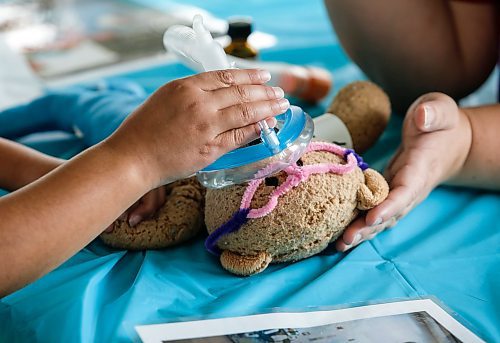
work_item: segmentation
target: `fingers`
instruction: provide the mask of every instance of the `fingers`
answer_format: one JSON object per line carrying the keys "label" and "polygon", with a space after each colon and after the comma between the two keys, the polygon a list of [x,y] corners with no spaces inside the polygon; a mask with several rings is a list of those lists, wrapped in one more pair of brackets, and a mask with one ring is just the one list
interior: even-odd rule
{"label": "fingers", "polygon": [[[217,144],[221,147],[226,151],[230,151],[235,149],[241,146],[251,142],[256,139],[260,136],[260,129],[259,124],[255,123],[239,128],[230,130],[223,133],[216,138]],[[276,125],[276,119],[272,117],[270,118],[266,118],[266,121],[271,128]]]}
{"label": "fingers", "polygon": [[368,226],[366,223],[365,218],[359,218],[354,221],[344,232],[342,236],[335,242],[335,246],[337,251],[344,252],[360,244],[365,241],[373,239],[376,235],[383,231],[387,228],[394,226],[397,222],[397,218],[393,217],[388,220],[388,221],[380,223],[376,225]]}
{"label": "fingers", "polygon": [[280,99],[284,97],[284,91],[278,87],[272,87],[260,85],[236,85],[231,87],[221,88],[210,92],[210,96],[217,105],[217,109],[221,109],[242,103],[247,103],[270,100]]}
{"label": "fingers", "polygon": [[278,100],[264,101],[249,103],[242,103],[220,110],[220,122],[222,131],[225,131],[250,125],[269,117],[273,117],[284,112],[289,108],[290,104],[288,100],[284,98]]}
{"label": "fingers", "polygon": [[139,201],[136,207],[129,211],[128,221],[130,226],[133,227],[145,219],[151,218],[155,213],[165,202],[166,196],[164,187],[160,187],[151,191],[142,197]]}
{"label": "fingers", "polygon": [[191,81],[203,90],[210,91],[235,85],[258,85],[263,84],[270,80],[271,76],[268,71],[255,69],[228,69],[226,70],[220,70],[202,73],[196,75],[191,78]]}
{"label": "fingers", "polygon": [[361,235],[361,231],[366,225],[364,217],[361,217],[354,220],[344,232],[340,238],[335,242],[336,250],[342,252],[347,250],[355,246],[360,243],[362,239]]}
{"label": "fingers", "polygon": [[429,171],[424,164],[426,161],[425,156],[421,156],[424,152],[417,150],[412,150],[400,154],[389,167],[387,173],[390,180],[391,189],[387,198],[380,205],[369,211],[366,217],[366,221],[368,225],[374,225],[379,224],[388,220],[392,217],[400,217],[405,209],[409,206],[413,207],[418,202],[427,195],[430,182]]}
{"label": "fingers", "polygon": [[446,95],[441,93],[428,93],[417,100],[410,108],[409,115],[413,116],[413,121],[416,128],[422,132],[431,132],[450,129],[456,126],[459,120],[456,103],[453,99]]}
{"label": "fingers", "polygon": [[391,163],[388,169],[387,173],[390,179],[391,190],[387,198],[379,205],[367,212],[365,218],[360,218],[353,222],[344,233],[341,240],[336,241],[336,247],[338,251],[345,251],[357,245],[366,240],[370,240],[380,232],[395,225],[398,220],[404,216],[419,202],[428,194],[428,184],[425,180],[426,171],[423,164],[425,159],[419,158],[420,154],[418,150],[408,152],[400,149]]}
{"label": "fingers", "polygon": [[385,201],[373,209],[368,212],[365,219],[367,226],[376,226],[394,219],[399,220],[416,202],[412,191],[407,186],[401,186],[392,190]]}

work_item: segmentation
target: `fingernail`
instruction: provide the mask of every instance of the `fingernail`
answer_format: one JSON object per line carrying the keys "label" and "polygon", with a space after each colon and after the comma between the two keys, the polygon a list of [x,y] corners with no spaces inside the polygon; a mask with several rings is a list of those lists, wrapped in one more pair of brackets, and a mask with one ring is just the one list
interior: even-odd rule
{"label": "fingernail", "polygon": [[274,128],[277,124],[277,119],[273,117],[272,117],[268,119],[267,122],[270,128]]}
{"label": "fingernail", "polygon": [[354,246],[360,243],[362,240],[363,239],[361,234],[359,233],[357,234],[356,234],[351,244],[351,246]]}
{"label": "fingernail", "polygon": [[432,108],[429,106],[424,106],[424,127],[425,129],[429,129],[431,126],[432,122],[434,118],[434,114]]}
{"label": "fingernail", "polygon": [[269,71],[265,70],[259,70],[259,76],[262,81],[265,82],[269,81],[271,79],[271,75]]}
{"label": "fingernail", "polygon": [[129,219],[129,226],[134,227],[142,220],[142,217],[138,215],[131,215]]}
{"label": "fingernail", "polygon": [[284,97],[284,91],[279,87],[272,87],[276,98],[279,99]]}
{"label": "fingernail", "polygon": [[285,98],[279,100],[279,105],[282,110],[285,111],[289,108],[290,104],[288,100]]}
{"label": "fingernail", "polygon": [[339,251],[344,252],[345,252],[352,248],[352,245],[345,245],[343,249]]}
{"label": "fingernail", "polygon": [[382,223],[382,219],[383,218],[379,217],[369,226],[373,226],[380,225]]}
{"label": "fingernail", "polygon": [[370,240],[374,238],[378,233],[374,233],[369,235],[364,239],[369,240]]}

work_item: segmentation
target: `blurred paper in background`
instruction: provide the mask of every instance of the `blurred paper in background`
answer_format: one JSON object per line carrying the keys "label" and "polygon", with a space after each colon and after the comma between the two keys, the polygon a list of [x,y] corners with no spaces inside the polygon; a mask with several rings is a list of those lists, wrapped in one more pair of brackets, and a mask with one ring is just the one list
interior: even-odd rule
{"label": "blurred paper in background", "polygon": [[197,7],[170,2],[165,12],[130,1],[112,0],[41,0],[37,1],[11,1],[0,3],[0,37],[10,49],[25,56],[33,72],[48,83],[65,81],[68,83],[78,81],[78,76],[94,77],[107,74],[106,69],[120,67],[119,71],[163,63],[166,58],[162,41],[164,30],[174,24],[190,25],[195,14],[199,13],[203,15],[207,26],[214,36],[221,36],[227,32],[227,23],[212,16],[204,10]]}

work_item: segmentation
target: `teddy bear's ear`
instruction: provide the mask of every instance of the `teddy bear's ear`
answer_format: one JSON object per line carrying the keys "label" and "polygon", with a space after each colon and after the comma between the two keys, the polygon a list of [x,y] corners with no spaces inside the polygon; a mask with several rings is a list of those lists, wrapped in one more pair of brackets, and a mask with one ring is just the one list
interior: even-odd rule
{"label": "teddy bear's ear", "polygon": [[357,194],[358,202],[357,208],[360,210],[367,210],[372,208],[376,206],[382,202],[388,195],[389,191],[389,187],[386,181],[383,176],[376,171],[369,168],[364,171],[365,183],[361,184]]}

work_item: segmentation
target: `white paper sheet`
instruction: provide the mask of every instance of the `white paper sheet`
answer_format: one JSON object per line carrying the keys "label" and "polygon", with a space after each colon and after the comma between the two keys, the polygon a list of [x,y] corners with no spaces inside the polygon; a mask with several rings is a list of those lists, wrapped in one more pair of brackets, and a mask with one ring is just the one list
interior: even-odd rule
{"label": "white paper sheet", "polygon": [[212,342],[278,342],[282,341],[293,342],[326,342],[339,341],[376,342],[483,342],[482,340],[429,298],[330,310],[325,310],[310,312],[301,312],[271,313],[237,317],[140,326],[135,327],[141,339],[146,343],[158,343],[174,341],[207,343]]}

